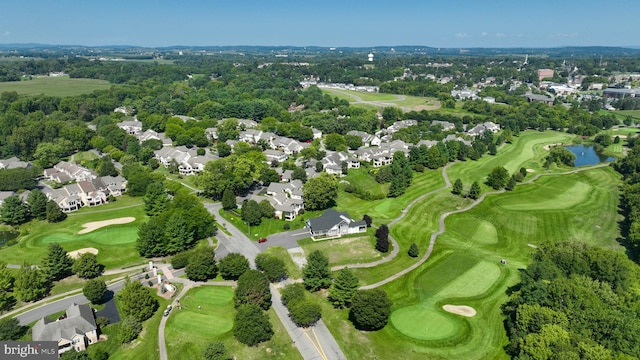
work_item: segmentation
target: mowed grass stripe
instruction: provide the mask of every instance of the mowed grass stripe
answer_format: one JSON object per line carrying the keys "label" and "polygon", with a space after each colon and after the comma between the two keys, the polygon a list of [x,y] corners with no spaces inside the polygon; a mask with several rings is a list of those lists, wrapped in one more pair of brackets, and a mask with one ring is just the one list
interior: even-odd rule
{"label": "mowed grass stripe", "polygon": [[480,261],[454,280],[448,283],[441,291],[436,294],[435,298],[441,300],[456,297],[473,297],[482,295],[492,287],[501,275],[500,267],[497,263],[485,261]]}

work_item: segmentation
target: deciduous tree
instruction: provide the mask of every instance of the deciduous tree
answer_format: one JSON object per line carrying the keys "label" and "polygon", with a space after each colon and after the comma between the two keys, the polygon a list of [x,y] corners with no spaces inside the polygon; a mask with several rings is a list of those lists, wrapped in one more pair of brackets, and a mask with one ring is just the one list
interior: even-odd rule
{"label": "deciduous tree", "polygon": [[72,271],[78,276],[87,279],[95,278],[101,275],[104,269],[104,265],[98,263],[96,254],[86,252],[80,255],[75,261],[72,267]]}
{"label": "deciduous tree", "polygon": [[235,293],[235,303],[236,307],[245,304],[253,304],[267,311],[271,305],[271,294],[269,285],[269,281],[265,275],[259,271],[250,269],[246,271],[239,277]]}
{"label": "deciduous tree", "polygon": [[244,304],[238,308],[234,322],[233,333],[236,339],[242,343],[249,346],[254,346],[262,342],[270,340],[274,333],[272,326],[266,313],[263,312],[260,307],[250,304]]}
{"label": "deciduous tree", "polygon": [[219,341],[214,341],[216,342],[211,342],[207,344],[207,345],[203,351],[202,357],[206,360],[231,360],[234,358],[229,355],[225,346],[223,342]]}
{"label": "deciduous tree", "polygon": [[284,261],[274,256],[265,253],[261,253],[256,256],[255,261],[257,269],[263,272],[271,282],[276,282],[283,279],[287,277],[287,273],[286,268]]}
{"label": "deciduous tree", "polygon": [[26,302],[35,301],[41,299],[47,295],[51,287],[51,283],[47,275],[42,270],[32,267],[30,264],[24,263],[16,276],[14,286],[14,293],[17,297],[19,299]]}
{"label": "deciduous tree", "polygon": [[338,192],[338,181],[333,175],[323,172],[319,176],[309,179],[306,184],[304,184],[303,189],[305,209],[312,210],[323,210],[332,206],[335,202]]}
{"label": "deciduous tree", "polygon": [[230,253],[220,260],[218,265],[220,274],[224,280],[236,280],[249,269],[249,262],[246,257],[241,254],[237,253]]}
{"label": "deciduous tree", "polygon": [[84,284],[83,290],[83,294],[90,302],[94,304],[98,304],[102,303],[107,292],[107,286],[104,280],[95,279],[91,279]]}
{"label": "deciduous tree", "polygon": [[453,187],[451,192],[456,195],[458,195],[462,194],[464,186],[462,181],[459,177],[454,183]]}
{"label": "deciduous tree", "polygon": [[487,185],[491,187],[496,190],[501,189],[505,187],[509,180],[509,173],[506,168],[499,166],[501,167],[496,167],[492,169],[487,178]]}
{"label": "deciduous tree", "polygon": [[386,292],[380,289],[373,289],[369,290],[358,290],[354,296],[349,316],[355,327],[360,330],[372,331],[381,329],[387,324],[391,311],[392,302],[389,300]]}
{"label": "deciduous tree", "polygon": [[151,182],[147,187],[143,200],[146,214],[150,216],[157,216],[167,209],[169,203],[169,199],[168,195],[164,186],[161,182]]}
{"label": "deciduous tree", "polygon": [[481,190],[479,184],[476,180],[471,186],[467,195],[469,198],[474,199],[474,200],[479,198]]}
{"label": "deciduous tree", "polygon": [[214,252],[212,248],[206,248],[202,249],[196,249],[190,258],[185,269],[185,272],[188,278],[193,281],[206,281],[209,279],[215,278],[218,270],[216,265]]}
{"label": "deciduous tree", "polygon": [[121,343],[129,343],[137,338],[142,330],[142,325],[136,317],[132,316],[128,316],[121,322],[120,329],[118,333],[118,338]]}

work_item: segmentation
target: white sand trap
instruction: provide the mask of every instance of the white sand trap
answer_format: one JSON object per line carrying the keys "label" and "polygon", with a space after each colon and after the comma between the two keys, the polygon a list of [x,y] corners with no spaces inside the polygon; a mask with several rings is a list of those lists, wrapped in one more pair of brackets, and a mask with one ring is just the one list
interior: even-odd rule
{"label": "white sand trap", "polygon": [[103,227],[111,225],[126,224],[135,221],[135,217],[123,217],[114,219],[101,221],[91,222],[86,223],[82,225],[83,229],[78,232],[78,234],[85,234]]}
{"label": "white sand trap", "polygon": [[535,170],[530,168],[527,168],[526,171],[530,173],[536,172],[535,171]]}
{"label": "white sand trap", "polygon": [[86,253],[91,253],[97,255],[98,253],[98,249],[94,248],[83,248],[81,249],[80,249],[67,253],[71,258],[75,259],[79,258],[81,254]]}
{"label": "white sand trap", "polygon": [[472,317],[476,315],[476,310],[473,308],[469,306],[459,305],[444,305],[443,308],[447,312],[467,317]]}

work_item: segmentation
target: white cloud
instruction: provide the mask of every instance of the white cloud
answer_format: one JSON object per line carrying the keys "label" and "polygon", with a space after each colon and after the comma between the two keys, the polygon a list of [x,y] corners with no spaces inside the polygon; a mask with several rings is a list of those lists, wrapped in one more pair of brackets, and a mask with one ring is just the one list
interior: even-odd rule
{"label": "white cloud", "polygon": [[480,35],[483,37],[487,36],[488,34],[486,31],[484,33],[483,31]]}
{"label": "white cloud", "polygon": [[458,38],[466,38],[468,35],[465,33],[457,33],[455,36]]}
{"label": "white cloud", "polygon": [[5,30],[3,34],[4,37],[7,37],[11,35],[11,33],[7,30]]}

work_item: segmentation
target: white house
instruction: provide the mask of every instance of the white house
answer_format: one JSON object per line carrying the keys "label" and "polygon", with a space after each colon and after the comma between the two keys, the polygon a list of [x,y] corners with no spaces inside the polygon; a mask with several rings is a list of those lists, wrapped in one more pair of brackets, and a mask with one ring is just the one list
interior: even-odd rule
{"label": "white house", "polygon": [[349,234],[360,233],[366,232],[366,224],[364,220],[357,221],[353,219],[345,212],[339,212],[333,209],[327,209],[322,215],[316,218],[309,219],[307,222],[307,227],[312,236],[338,237]]}

